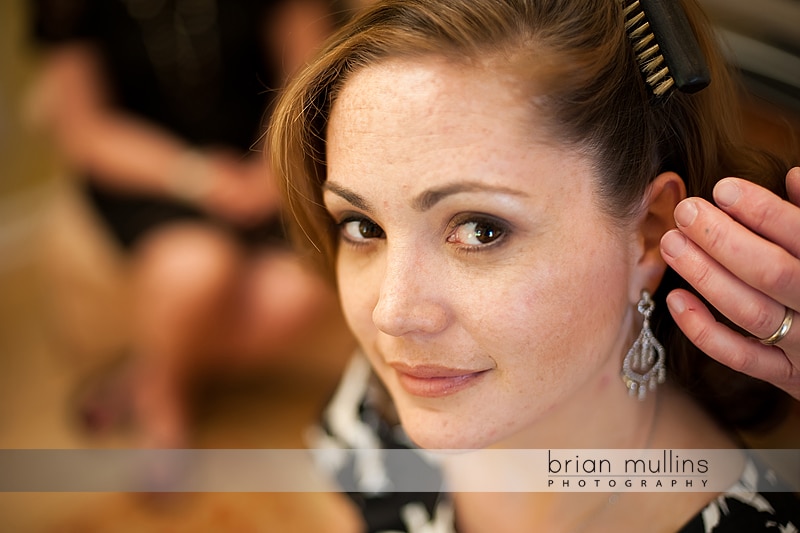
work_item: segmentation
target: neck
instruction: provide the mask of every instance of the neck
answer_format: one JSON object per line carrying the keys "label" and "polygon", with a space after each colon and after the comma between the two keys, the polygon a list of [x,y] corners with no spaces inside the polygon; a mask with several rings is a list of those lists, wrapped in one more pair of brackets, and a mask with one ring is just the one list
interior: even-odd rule
{"label": "neck", "polygon": [[[554,531],[574,533],[629,530],[677,530],[716,495],[709,493],[678,493],[674,494],[579,492],[477,493],[454,493],[459,530],[468,533],[491,530],[500,533],[519,531],[522,523],[530,531]],[[565,438],[560,434],[551,438],[540,438],[545,430],[569,430],[543,423],[534,430],[509,439],[510,447],[521,448],[525,442],[528,448],[567,449],[593,448],[597,449],[688,448],[709,449],[735,447],[735,443],[688,397],[668,383],[663,385],[643,403],[628,397],[622,383],[611,383],[622,389],[622,396],[631,406],[601,400],[599,395],[591,412],[583,412],[582,423],[574,427],[586,428],[585,439]],[[522,465],[494,465],[510,476],[525,476]],[[606,416],[613,404],[620,410],[615,417]],[[458,478],[459,472],[448,472],[445,462],[446,476]],[[739,474],[734,468],[731,484]],[[541,476],[541,471],[532,471],[531,475]],[[613,433],[615,438],[608,437],[604,433]]]}
{"label": "neck", "polygon": [[[643,402],[629,396],[621,380],[615,376],[606,374],[584,389],[577,401],[564,405],[531,427],[499,443],[491,448],[525,449],[637,449],[650,447],[657,426],[661,401],[658,393],[649,395]],[[519,523],[529,524],[535,531],[559,531],[580,532],[586,524],[606,515],[618,495],[599,492],[574,493],[564,492],[529,493],[461,493],[454,495],[458,515],[459,529],[466,532],[490,530],[501,532],[519,531]],[[509,459],[510,464],[493,464],[493,474],[513,479],[517,476],[525,476],[524,466],[515,461],[511,455]],[[446,471],[447,476],[458,486],[461,471]],[[531,476],[541,476],[540,465],[531,465]]]}

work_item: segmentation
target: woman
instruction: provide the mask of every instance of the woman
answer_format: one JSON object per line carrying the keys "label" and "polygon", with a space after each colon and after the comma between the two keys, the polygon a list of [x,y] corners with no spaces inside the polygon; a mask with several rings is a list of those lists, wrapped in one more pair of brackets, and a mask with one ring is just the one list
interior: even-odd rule
{"label": "woman", "polygon": [[[433,2],[398,0],[379,3],[334,37],[320,57],[287,89],[273,116],[270,142],[276,171],[286,178],[286,192],[305,242],[336,279],[345,316],[375,374],[389,394],[404,432],[400,435],[355,362],[325,419],[330,434],[349,445],[401,446],[405,436],[423,448],[736,448],[730,429],[760,420],[776,406],[774,391],[714,364],[683,335],[665,310],[665,298],[690,339],[713,356],[735,347],[730,365],[767,377],[746,363],[754,356],[797,360],[797,333],[781,321],[798,302],[786,275],[770,281],[717,251],[733,231],[707,199],[726,207],[729,187],[768,203],[777,200],[743,180],[716,181],[726,175],[742,176],[783,194],[784,162],[743,147],[735,132],[733,87],[700,10],[691,0],[681,2],[711,73],[712,85],[695,95],[647,86],[625,28],[631,12],[614,1],[530,0]],[[733,505],[727,495],[626,493],[611,505],[606,494],[455,494],[438,507],[439,518],[452,500],[458,531],[722,531],[731,526],[797,528],[797,502],[778,494],[753,492],[755,507]],[[414,503],[358,497],[370,530],[412,528]],[[798,272],[797,262],[773,221],[758,227],[744,217],[743,223],[773,242],[768,245],[749,234],[736,239]],[[668,266],[673,266],[745,331],[709,325],[705,309],[684,283]],[[346,429],[340,418],[349,407],[363,425]],[[708,266],[713,256],[734,272],[721,279],[721,265]],[[786,179],[793,194],[799,192],[797,171]],[[738,289],[737,304],[722,295],[733,284]],[[756,344],[744,334],[776,342],[778,347]],[[797,379],[778,384],[796,391]],[[746,216],[737,208],[728,208],[734,218]],[[797,226],[796,210],[785,217]],[[376,431],[364,436],[364,423]]]}

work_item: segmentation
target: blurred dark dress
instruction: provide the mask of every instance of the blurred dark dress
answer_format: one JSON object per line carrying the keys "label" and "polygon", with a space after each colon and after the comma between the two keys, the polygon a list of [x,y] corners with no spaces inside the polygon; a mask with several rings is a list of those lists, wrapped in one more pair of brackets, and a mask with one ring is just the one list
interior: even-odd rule
{"label": "blurred dark dress", "polygon": [[[264,34],[267,19],[285,0],[32,0],[33,33],[37,42],[46,46],[80,41],[89,42],[98,50],[112,95],[120,108],[165,128],[192,145],[226,147],[245,153],[253,147],[263,129],[267,112],[280,84],[281,72],[278,53],[267,53]],[[86,175],[85,188],[91,202],[122,246],[128,249],[150,229],[175,220],[208,218],[204,214],[182,203],[168,199],[111,190]],[[274,222],[236,232],[246,244],[258,244],[279,237],[278,225]]]}

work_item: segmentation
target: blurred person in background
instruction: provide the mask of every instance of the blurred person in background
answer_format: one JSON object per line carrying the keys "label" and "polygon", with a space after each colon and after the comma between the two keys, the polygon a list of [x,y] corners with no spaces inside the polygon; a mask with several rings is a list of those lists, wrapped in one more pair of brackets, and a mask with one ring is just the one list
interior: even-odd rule
{"label": "blurred person in background", "polygon": [[131,416],[146,447],[180,447],[187,441],[187,391],[195,377],[214,368],[246,365],[280,355],[335,306],[334,295],[284,244],[279,196],[263,155],[252,150],[277,91],[338,23],[342,8],[326,0],[33,0],[32,7],[33,34],[46,53],[34,93],[37,117],[80,182],[87,198],[129,259],[132,282],[132,341],[124,364],[92,381],[78,396],[78,411],[87,429],[104,430]]}

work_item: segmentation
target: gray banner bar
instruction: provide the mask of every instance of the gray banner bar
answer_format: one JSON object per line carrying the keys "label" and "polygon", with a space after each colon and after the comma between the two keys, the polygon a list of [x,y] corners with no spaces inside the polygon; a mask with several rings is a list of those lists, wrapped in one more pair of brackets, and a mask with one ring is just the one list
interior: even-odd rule
{"label": "gray banner bar", "polygon": [[747,457],[739,450],[452,450],[437,452],[414,450],[276,449],[254,450],[108,450],[84,449],[62,450],[8,450],[0,450],[0,492],[321,492],[338,491],[379,493],[402,492],[439,492],[445,490],[445,477],[451,490],[499,492],[552,491],[718,491],[751,489],[734,483],[749,469],[742,457],[755,458],[766,478],[780,478],[785,484],[758,484],[757,491],[800,490],[800,450],[749,450]]}

